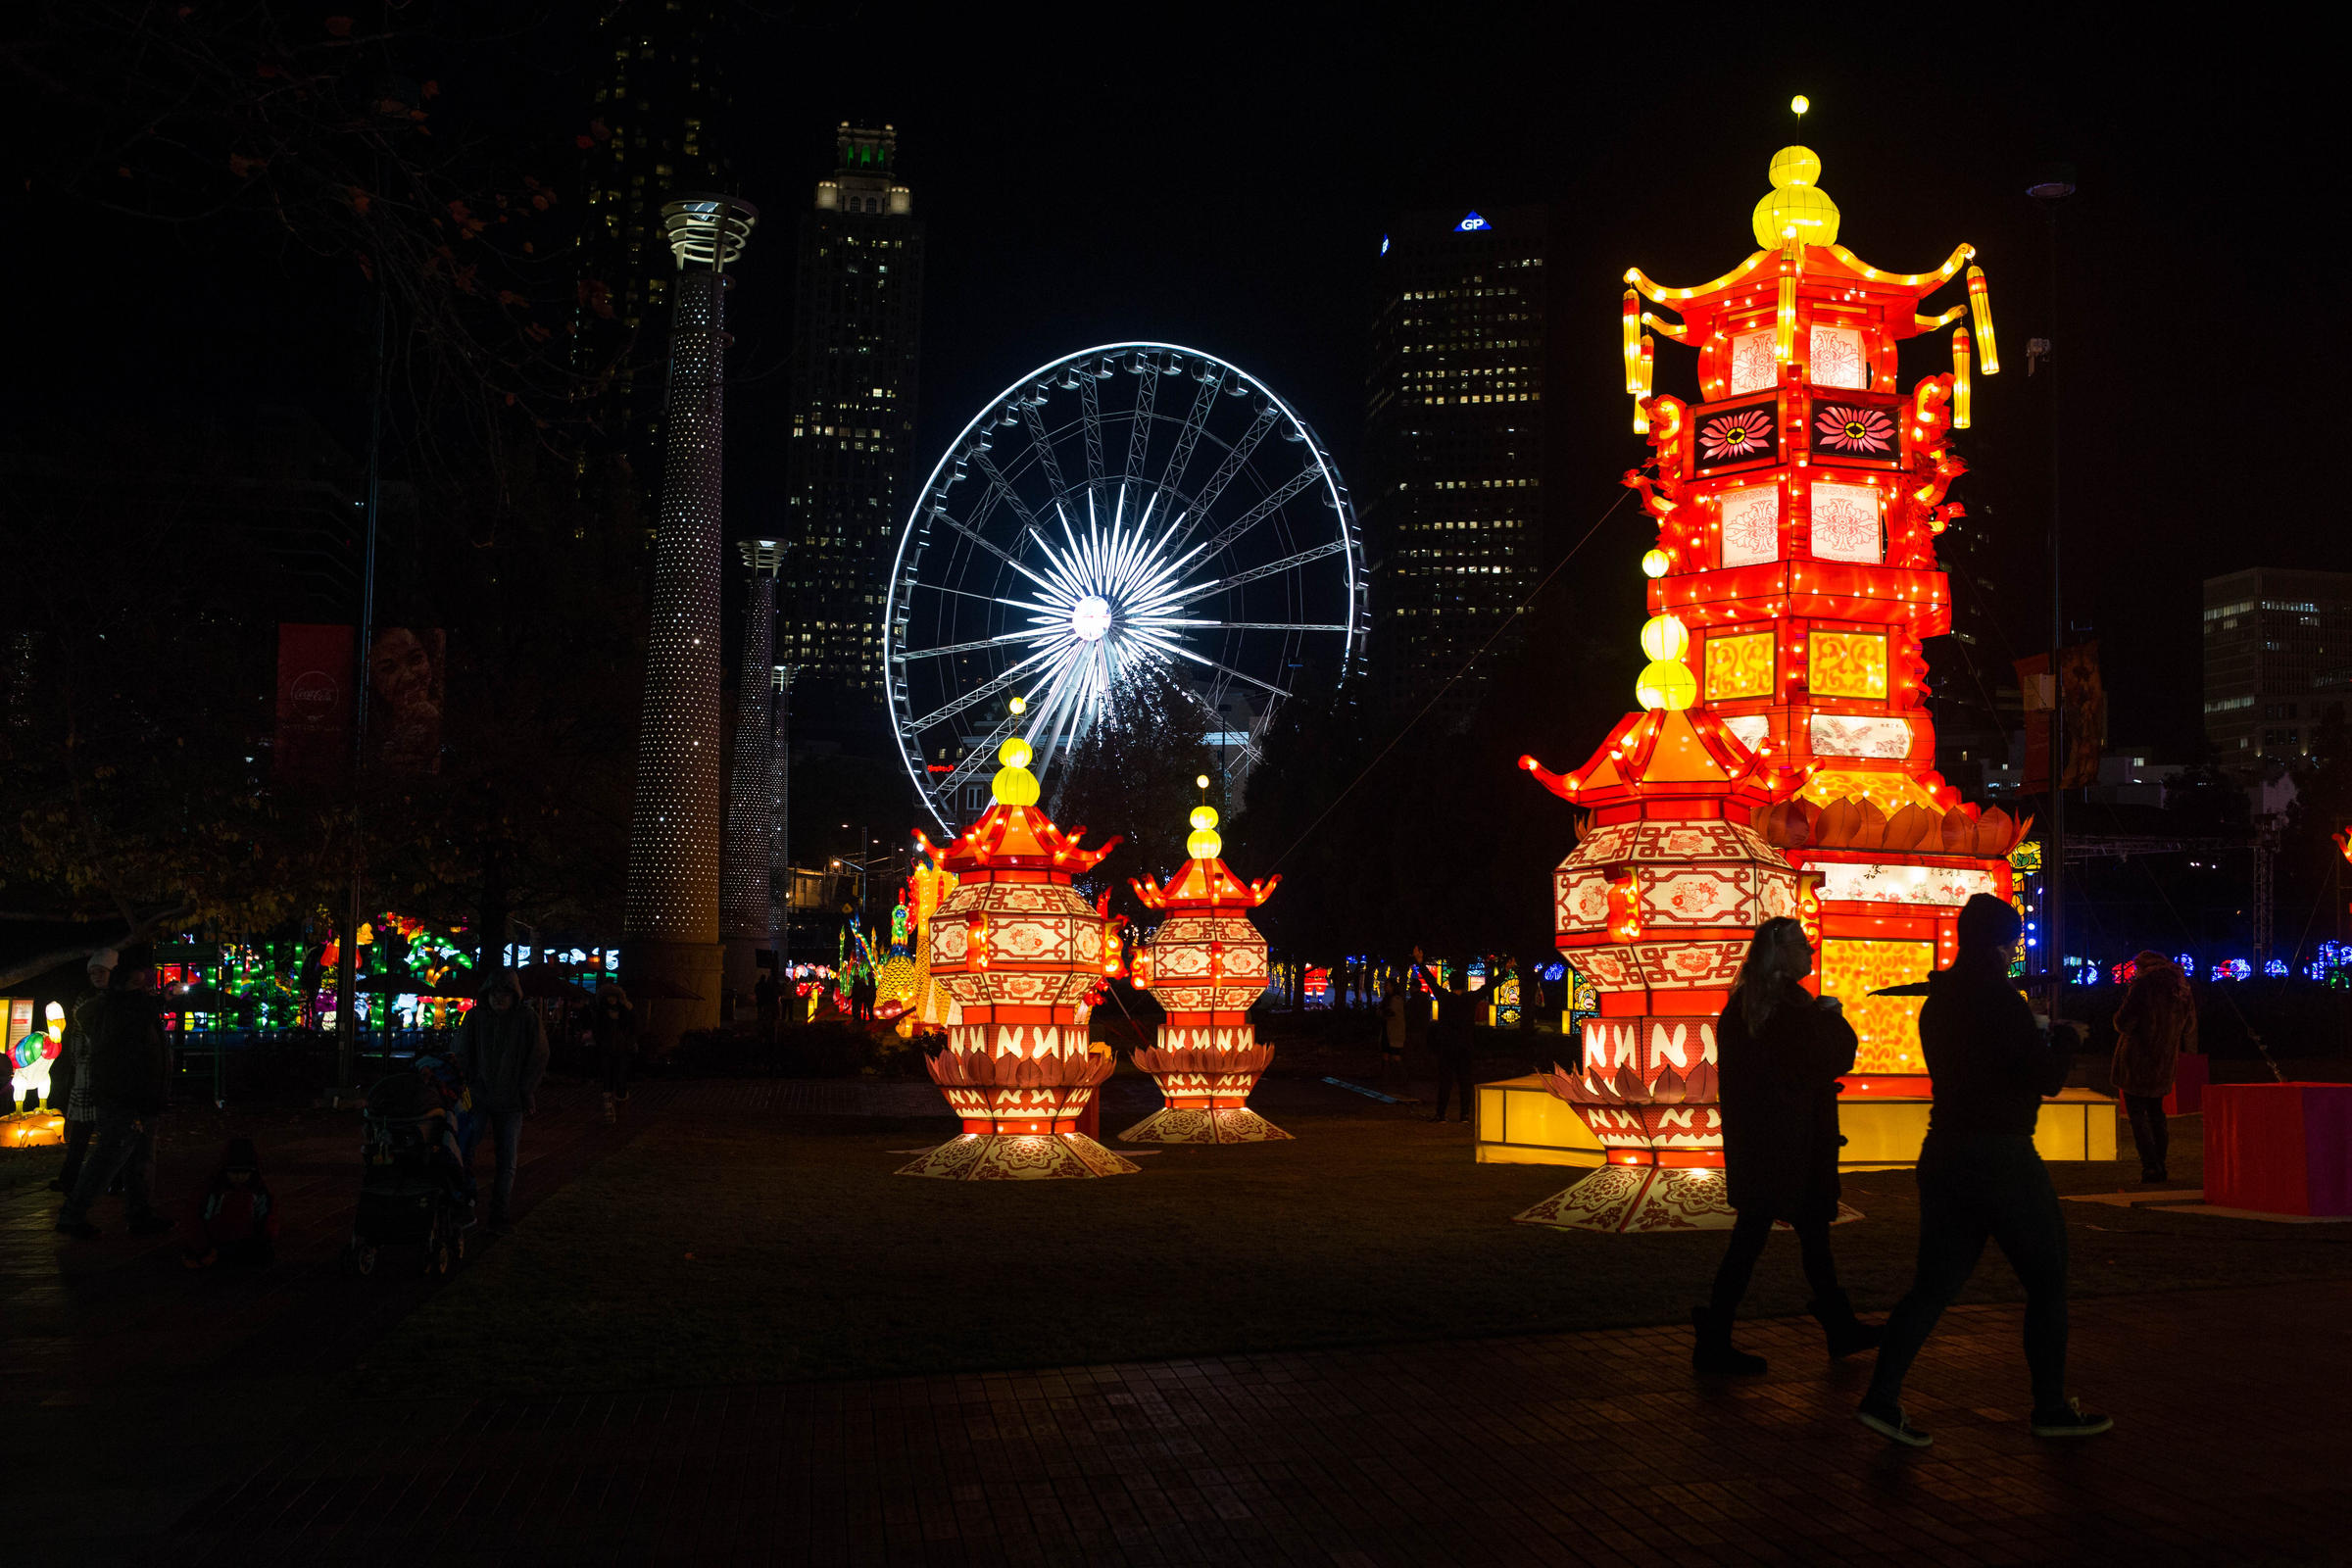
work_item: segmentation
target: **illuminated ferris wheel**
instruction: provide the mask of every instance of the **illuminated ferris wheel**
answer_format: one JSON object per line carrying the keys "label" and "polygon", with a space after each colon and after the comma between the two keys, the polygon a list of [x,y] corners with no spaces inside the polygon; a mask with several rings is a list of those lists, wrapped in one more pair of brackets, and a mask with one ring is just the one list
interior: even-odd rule
{"label": "illuminated ferris wheel", "polygon": [[895,559],[883,626],[890,700],[901,755],[935,819],[953,833],[981,813],[1000,743],[1017,732],[1030,743],[1049,802],[1071,751],[1137,690],[1132,677],[1164,672],[1225,758],[1232,789],[1245,779],[1277,708],[1311,671],[1344,680],[1361,656],[1368,627],[1361,541],[1345,483],[1314,432],[1262,382],[1218,358],[1173,344],[1129,342],[1092,348],[1037,368],[1003,391],[955,439],[918,495]]}

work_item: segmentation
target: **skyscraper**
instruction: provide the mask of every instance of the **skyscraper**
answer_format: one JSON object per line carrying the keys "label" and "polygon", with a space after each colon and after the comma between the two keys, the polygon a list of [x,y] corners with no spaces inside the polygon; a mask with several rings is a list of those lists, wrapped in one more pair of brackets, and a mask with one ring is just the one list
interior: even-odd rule
{"label": "skyscraper", "polygon": [[2340,713],[2352,708],[2352,573],[2257,567],[2203,580],[2203,729],[2220,761],[2227,764],[2305,757],[2331,708]]}
{"label": "skyscraper", "polygon": [[588,129],[582,133],[581,221],[569,362],[598,433],[589,447],[626,453],[642,495],[651,503],[660,484],[666,331],[675,268],[662,225],[661,205],[676,189],[731,192],[734,174],[714,133],[729,104],[713,35],[718,14],[717,0],[639,0],[601,8],[589,56],[597,72]]}
{"label": "skyscraper", "polygon": [[1380,242],[1368,394],[1366,524],[1378,577],[1372,589],[1374,672],[1395,691],[1445,679],[1458,671],[1530,594],[1541,572],[1544,465],[1543,401],[1546,332],[1546,210],[1517,209],[1406,215]]}
{"label": "skyscraper", "polygon": [[886,720],[880,618],[906,488],[914,426],[923,237],[907,186],[898,177],[895,129],[855,127],[844,122],[837,131],[838,168],[819,183],[800,225],[795,313],[785,583],[790,614],[780,633],[776,660],[796,666],[795,717],[806,733],[852,742],[880,739]]}

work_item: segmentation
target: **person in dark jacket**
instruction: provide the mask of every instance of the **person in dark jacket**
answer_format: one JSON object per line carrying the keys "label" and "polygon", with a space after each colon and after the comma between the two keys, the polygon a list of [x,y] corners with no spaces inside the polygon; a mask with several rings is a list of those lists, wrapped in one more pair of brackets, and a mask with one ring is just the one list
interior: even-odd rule
{"label": "person in dark jacket", "polygon": [[2197,1051],[2197,1017],[2186,977],[2171,959],[2151,950],[2137,954],[2126,999],[2114,1018],[2119,1037],[2112,1061],[2113,1084],[2125,1104],[2141,1163],[2143,1183],[2168,1182],[2169,1128],[2164,1102],[2173,1090],[2179,1054]]}
{"label": "person in dark jacket", "polygon": [[156,1235],[172,1229],[172,1221],[158,1211],[153,1201],[154,1135],[170,1095],[170,1054],[154,996],[140,987],[144,965],[124,969],[127,978],[116,983],[116,964],[100,970],[95,954],[88,973],[97,991],[76,1009],[74,1024],[84,1033],[96,1128],[89,1152],[60,1209],[55,1229],[83,1241],[102,1234],[87,1218],[88,1210],[119,1175],[123,1182],[128,1229],[134,1235]]}
{"label": "person in dark jacket", "polygon": [[1431,966],[1421,960],[1416,948],[1414,971],[1436,1001],[1437,1017],[1428,1034],[1438,1078],[1436,1110],[1429,1120],[1443,1122],[1450,1090],[1459,1089],[1459,1121],[1470,1122],[1474,1117],[1473,1055],[1475,1045],[1475,1000],[1467,985],[1467,965],[1457,972],[1452,986],[1445,985]]}
{"label": "person in dark jacket", "polygon": [[1728,1201],[1739,1214],[1707,1304],[1693,1308],[1693,1366],[1701,1372],[1754,1375],[1766,1371],[1765,1359],[1734,1349],[1729,1338],[1736,1311],[1776,1222],[1786,1221],[1795,1231],[1813,1298],[1807,1308],[1823,1326],[1833,1357],[1875,1347],[1880,1330],[1858,1322],[1838,1282],[1828,1232],[1838,1208],[1838,1078],[1852,1070],[1858,1042],[1836,998],[1811,996],[1799,983],[1813,968],[1813,953],[1799,921],[1784,917],[1765,920],[1752,939],[1730,1001],[1715,1026]]}
{"label": "person in dark jacket", "polygon": [[603,1114],[608,1124],[617,1120],[617,1104],[628,1100],[630,1071],[636,1048],[637,1030],[634,1008],[619,983],[609,979],[598,986],[597,1001],[590,1016],[590,1033],[597,1049],[603,1084]]}
{"label": "person in dark jacket", "polygon": [[[87,1034],[78,1020],[78,1005],[70,1017],[58,1061],[53,1068],[53,1082],[65,1085],[65,1162],[59,1176],[49,1184],[50,1191],[72,1193],[85,1162],[96,1125],[96,1112],[91,1091],[91,1067]],[[90,956],[86,973],[93,992],[106,990],[118,957],[113,950],[99,950]]]}
{"label": "person in dark jacket", "polygon": [[2022,922],[2008,903],[1982,893],[1971,898],[1958,916],[1958,952],[1950,967],[1932,975],[1919,1025],[1934,1095],[1929,1130],[1915,1171],[1922,1210],[1915,1282],[1887,1319],[1872,1382],[1857,1413],[1862,1423],[1897,1442],[1923,1448],[1933,1440],[1906,1420],[1898,1400],[1906,1373],[1944,1309],[1966,1284],[1988,1237],[1999,1245],[2027,1292],[2023,1339],[2033,1386],[2032,1433],[2046,1438],[2092,1436],[2112,1429],[2108,1416],[2086,1411],[2065,1393],[2068,1244],[2058,1199],[2033,1141],[2041,1102],[2064,1086],[2078,1042],[2070,1025],[2046,1026],[2037,1020],[2007,973]]}
{"label": "person in dark jacket", "polygon": [[182,1261],[190,1270],[207,1267],[223,1258],[233,1263],[264,1266],[273,1261],[274,1243],[279,1233],[279,1218],[272,1197],[261,1173],[258,1153],[251,1138],[231,1138],[208,1187],[192,1204],[187,1221],[188,1236]]}
{"label": "person in dark jacket", "polygon": [[495,1163],[491,1224],[501,1228],[511,1223],[511,1205],[522,1119],[535,1108],[536,1092],[549,1062],[549,1048],[540,1019],[522,1001],[519,983],[511,972],[501,972],[492,981],[480,1004],[466,1013],[455,1054],[472,1096],[476,1115],[486,1117],[494,1138]]}

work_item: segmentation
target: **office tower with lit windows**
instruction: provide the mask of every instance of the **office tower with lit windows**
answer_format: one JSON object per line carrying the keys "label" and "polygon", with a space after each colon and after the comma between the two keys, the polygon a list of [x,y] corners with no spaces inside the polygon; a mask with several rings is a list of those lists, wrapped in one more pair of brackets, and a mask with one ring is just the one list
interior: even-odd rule
{"label": "office tower with lit windows", "polygon": [[779,633],[776,661],[796,666],[795,716],[804,733],[848,744],[883,744],[887,731],[880,617],[908,486],[914,425],[923,243],[909,189],[898,172],[895,129],[856,127],[845,122],[837,128],[837,170],[819,183],[800,225],[793,349],[785,592],[788,613]]}
{"label": "office tower with lit windows", "polygon": [[[1542,571],[1547,211],[1535,207],[1407,215],[1382,237],[1373,318],[1366,461],[1370,481],[1365,516],[1377,577],[1372,589],[1374,672],[1397,695],[1455,675],[1527,599]],[[1500,653],[1517,639],[1516,623],[1494,647]]]}
{"label": "office tower with lit windows", "polygon": [[2203,732],[2223,764],[2305,758],[2331,710],[2352,717],[2352,573],[2257,567],[2203,580]]}
{"label": "office tower with lit windows", "polygon": [[568,357],[580,406],[595,433],[582,443],[581,463],[592,450],[626,454],[650,519],[660,479],[667,325],[676,270],[662,225],[661,205],[675,189],[733,192],[735,176],[720,143],[728,100],[715,35],[718,0],[663,0],[660,3],[601,7],[589,55],[596,80],[581,145],[579,233]]}

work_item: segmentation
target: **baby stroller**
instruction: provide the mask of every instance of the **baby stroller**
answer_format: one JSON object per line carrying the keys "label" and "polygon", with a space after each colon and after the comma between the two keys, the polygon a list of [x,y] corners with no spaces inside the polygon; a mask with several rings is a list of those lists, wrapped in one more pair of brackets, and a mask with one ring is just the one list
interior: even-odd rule
{"label": "baby stroller", "polygon": [[352,1233],[343,1254],[347,1270],[363,1276],[373,1273],[381,1246],[416,1246],[421,1248],[420,1273],[445,1275],[465,1254],[466,1233],[474,1223],[475,1188],[463,1155],[466,1096],[453,1066],[435,1057],[421,1057],[414,1070],[385,1078],[371,1088],[364,1113],[363,1182]]}

